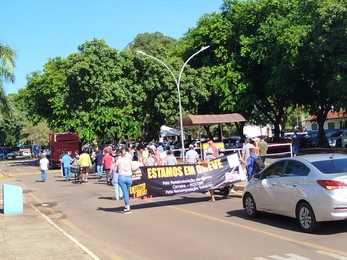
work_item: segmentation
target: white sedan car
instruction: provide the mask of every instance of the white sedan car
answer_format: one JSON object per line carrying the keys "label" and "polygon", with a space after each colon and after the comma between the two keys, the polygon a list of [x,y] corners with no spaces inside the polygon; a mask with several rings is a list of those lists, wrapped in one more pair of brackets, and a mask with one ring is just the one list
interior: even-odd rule
{"label": "white sedan car", "polygon": [[21,154],[23,157],[27,157],[31,158],[32,156],[32,155],[30,150],[23,150],[21,153]]}
{"label": "white sedan car", "polygon": [[246,185],[243,197],[243,206],[248,216],[253,217],[257,217],[261,211],[292,217],[297,219],[302,230],[306,232],[312,232],[316,230],[322,221],[331,221],[347,219],[347,155],[339,154],[314,154],[280,159],[270,165],[258,174],[254,175],[250,182]]}

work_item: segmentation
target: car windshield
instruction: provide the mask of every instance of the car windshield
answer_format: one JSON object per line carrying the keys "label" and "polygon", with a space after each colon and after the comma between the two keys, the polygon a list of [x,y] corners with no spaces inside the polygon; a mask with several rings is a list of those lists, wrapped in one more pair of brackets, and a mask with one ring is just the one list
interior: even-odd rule
{"label": "car windshield", "polygon": [[312,166],[313,165],[321,171],[322,173],[327,174],[342,173],[346,173],[347,175],[347,158],[342,158],[344,159],[336,159],[320,161],[312,162]]}
{"label": "car windshield", "polygon": [[338,137],[344,132],[341,131],[339,131],[331,135],[331,137]]}

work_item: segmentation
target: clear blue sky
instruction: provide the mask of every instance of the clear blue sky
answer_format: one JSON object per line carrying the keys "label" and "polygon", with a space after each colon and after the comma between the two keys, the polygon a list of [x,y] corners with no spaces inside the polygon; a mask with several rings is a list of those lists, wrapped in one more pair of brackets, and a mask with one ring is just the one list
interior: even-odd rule
{"label": "clear blue sky", "polygon": [[0,25],[1,23],[0,42],[9,46],[16,51],[17,55],[15,72],[16,80],[15,84],[5,82],[4,87],[7,94],[15,93],[26,85],[26,76],[34,71],[42,71],[44,65],[49,58],[59,57],[65,57],[70,54],[76,52],[79,45],[94,38],[104,39],[109,46],[121,50],[140,33],[152,33],[157,31],[174,38],[178,39],[191,28],[196,26],[196,22],[205,13],[219,12],[224,0],[61,0],[57,1],[43,0],[3,0],[1,6]]}

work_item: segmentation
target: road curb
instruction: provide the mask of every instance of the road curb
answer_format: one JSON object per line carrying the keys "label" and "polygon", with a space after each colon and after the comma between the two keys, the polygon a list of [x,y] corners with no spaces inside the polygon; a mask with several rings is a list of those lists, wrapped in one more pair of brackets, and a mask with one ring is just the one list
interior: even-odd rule
{"label": "road curb", "polygon": [[56,224],[48,217],[44,214],[35,206],[31,203],[30,202],[31,207],[37,212],[51,225],[57,230],[70,240],[88,255],[89,255],[92,259],[99,260],[101,259],[98,257],[93,253],[85,246],[83,245],[76,239],[67,233]]}

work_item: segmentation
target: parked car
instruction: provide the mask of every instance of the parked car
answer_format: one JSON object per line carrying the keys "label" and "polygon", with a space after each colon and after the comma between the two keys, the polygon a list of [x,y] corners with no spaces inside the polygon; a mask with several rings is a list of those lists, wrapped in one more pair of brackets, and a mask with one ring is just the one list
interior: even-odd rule
{"label": "parked car", "polygon": [[21,156],[26,157],[27,157],[31,158],[32,156],[32,154],[30,150],[24,150],[22,151],[21,152]]}
{"label": "parked car", "polygon": [[335,147],[341,147],[346,148],[347,144],[347,141],[345,141],[347,138],[347,130],[339,130],[330,135],[330,137],[328,139],[329,143],[334,144],[335,144]]}
{"label": "parked car", "polygon": [[232,149],[241,148],[243,147],[244,137],[242,140],[241,137],[230,137],[228,138],[224,138],[223,141],[225,150],[226,149]]}
{"label": "parked car", "polygon": [[0,153],[0,160],[6,160],[7,159],[7,155],[4,153]]}
{"label": "parked car", "polygon": [[14,159],[19,156],[20,156],[20,152],[18,151],[11,151],[13,152],[9,152],[7,155],[7,158],[10,159]]}
{"label": "parked car", "polygon": [[292,217],[298,220],[300,228],[305,232],[314,232],[323,221],[331,221],[347,219],[347,155],[341,154],[313,154],[280,159],[270,165],[258,174],[254,175],[250,182],[246,185],[243,197],[243,206],[246,212],[249,217],[257,217],[260,212],[267,212]]}
{"label": "parked car", "polygon": [[286,152],[290,152],[290,148],[289,144],[291,143],[291,139],[288,137],[284,138],[280,138],[278,139],[274,137],[267,137],[263,139],[269,144],[267,153],[270,154]]}

